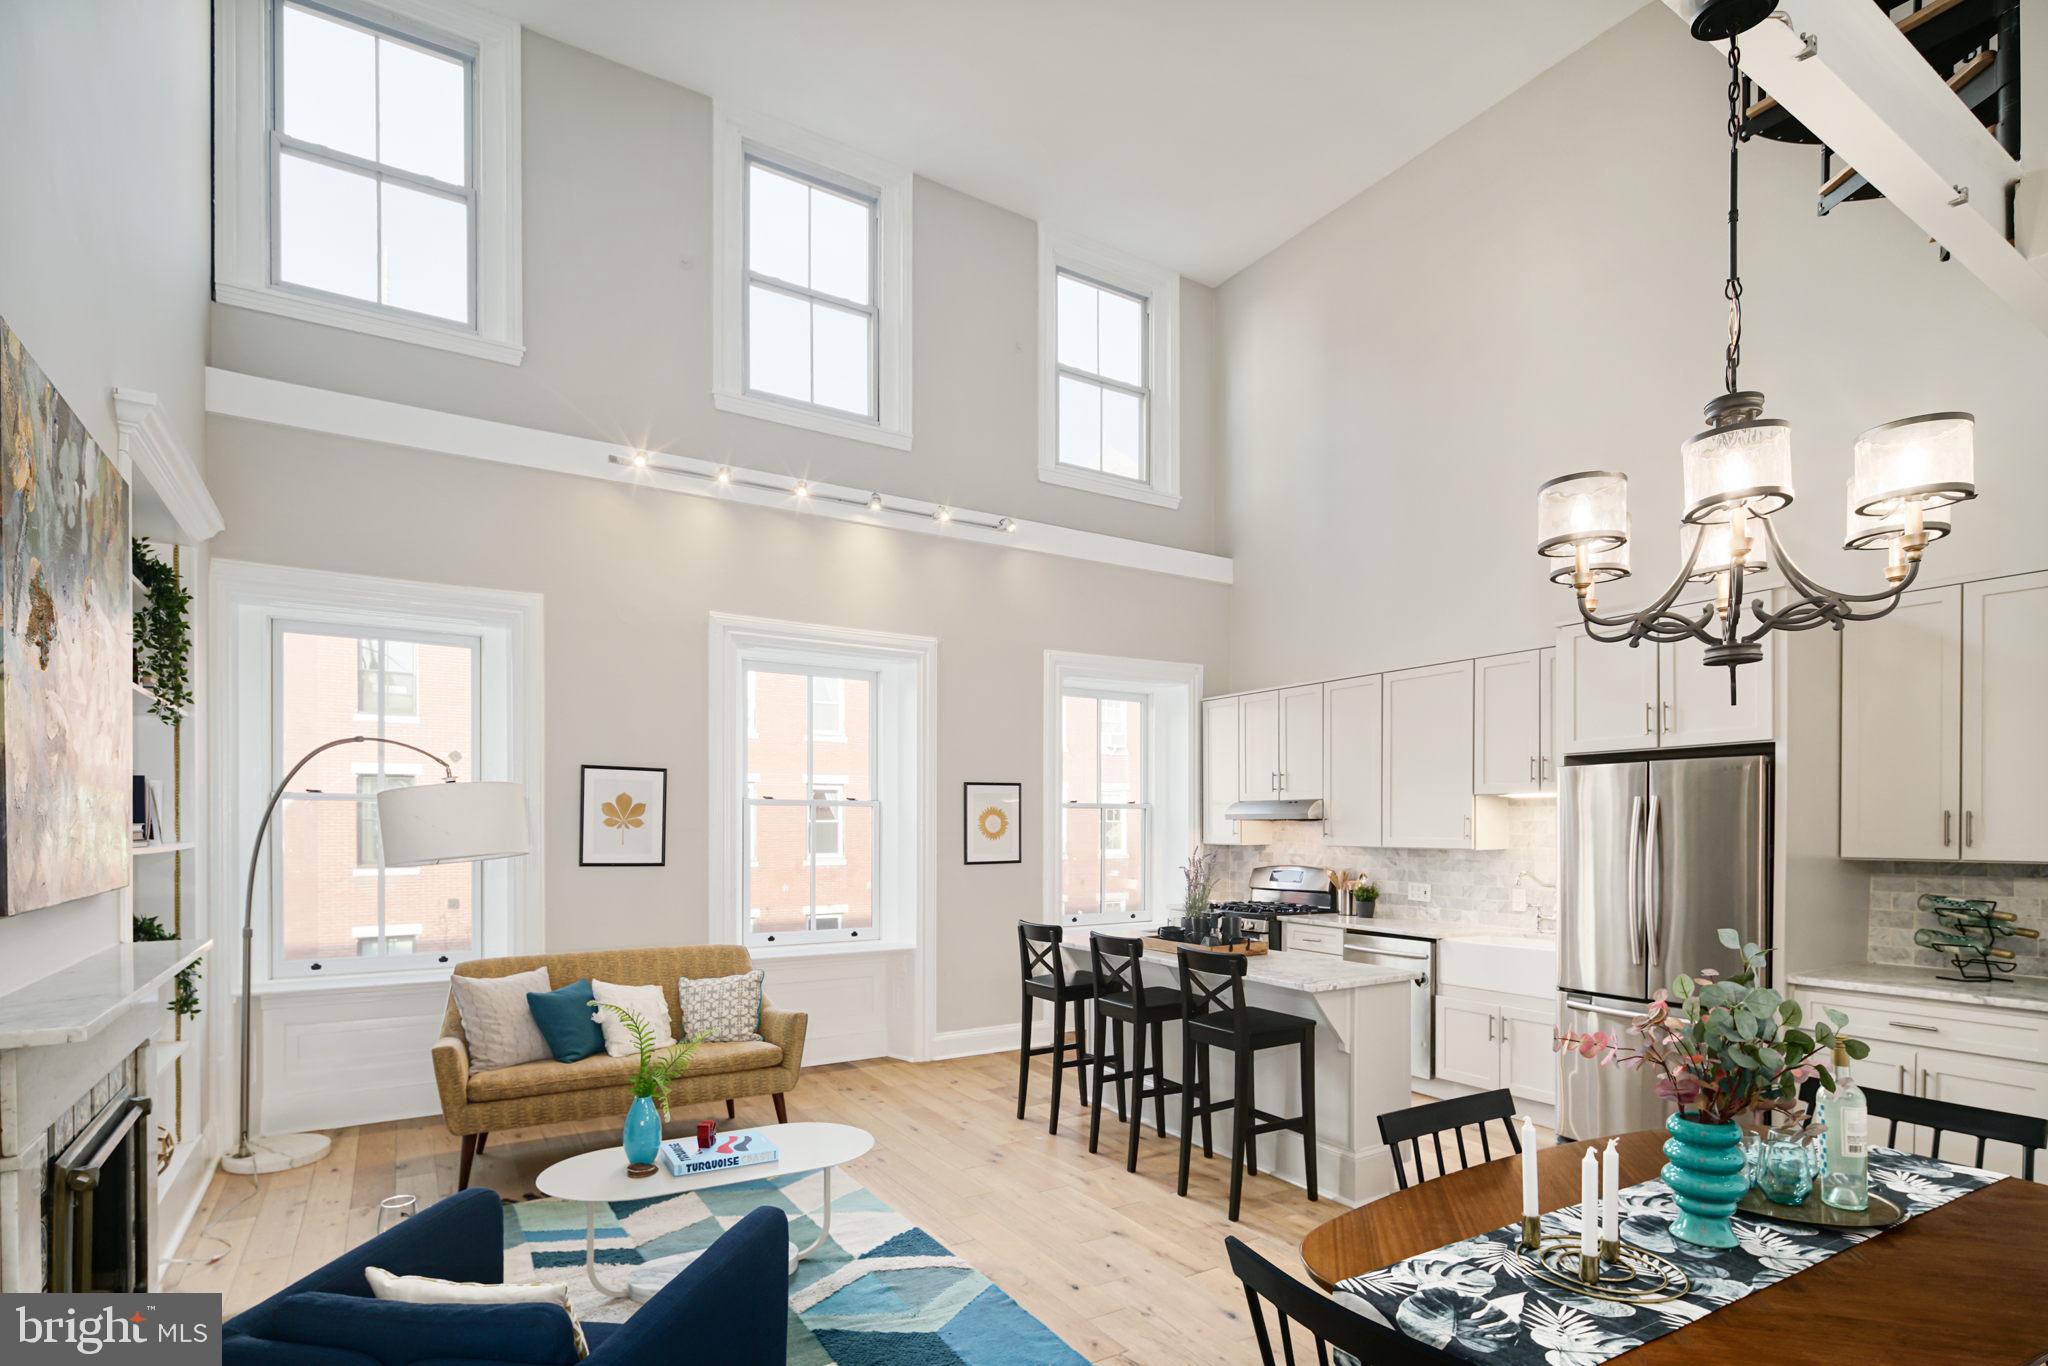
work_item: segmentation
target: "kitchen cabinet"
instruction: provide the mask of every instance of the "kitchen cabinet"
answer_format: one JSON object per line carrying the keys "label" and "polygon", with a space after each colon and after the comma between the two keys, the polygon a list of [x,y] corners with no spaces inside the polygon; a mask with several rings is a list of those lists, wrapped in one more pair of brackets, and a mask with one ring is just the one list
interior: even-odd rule
{"label": "kitchen cabinet", "polygon": [[1520,1102],[1555,1103],[1556,1063],[1553,1042],[1556,1018],[1547,1000],[1502,995],[1490,998],[1477,993],[1448,992],[1439,994],[1435,1004],[1435,1077],[1486,1091],[1506,1086]]}
{"label": "kitchen cabinet", "polygon": [[1542,749],[1543,660],[1541,651],[1527,651],[1484,657],[1473,660],[1473,792],[1479,794],[1529,793],[1539,790]]}
{"label": "kitchen cabinet", "polygon": [[1521,1101],[1554,1104],[1556,1097],[1557,1060],[1554,1041],[1557,1022],[1555,1012],[1547,1001],[1527,1006],[1505,1002],[1500,1006],[1501,1032],[1502,1083]]}
{"label": "kitchen cabinet", "polygon": [[1277,798],[1279,790],[1281,706],[1277,690],[1246,695],[1238,699],[1240,736],[1239,793],[1242,800],[1268,800]]}
{"label": "kitchen cabinet", "polygon": [[1382,674],[1383,726],[1382,807],[1386,846],[1398,848],[1505,848],[1506,817],[1495,808],[1505,803],[1475,801],[1472,782],[1474,745],[1473,711],[1474,661],[1447,664]]}
{"label": "kitchen cabinet", "polygon": [[1537,652],[1539,659],[1539,712],[1538,791],[1553,793],[1557,791],[1557,751],[1555,726],[1556,704],[1556,647],[1547,647]]}
{"label": "kitchen cabinet", "polygon": [[2048,573],[2037,573],[1966,584],[1963,593],[1963,735],[1961,856],[1971,861],[2048,862],[2048,707],[2043,700],[2048,674]]}
{"label": "kitchen cabinet", "polygon": [[1240,842],[1237,824],[1223,814],[1231,804],[1240,799],[1239,754],[1239,699],[1232,697],[1206,699],[1202,705],[1202,837],[1205,844],[1234,845]]}
{"label": "kitchen cabinet", "polygon": [[1283,952],[1309,952],[1342,957],[1345,945],[1345,932],[1342,926],[1333,922],[1325,924],[1311,923],[1304,917],[1281,917],[1280,944]]}
{"label": "kitchen cabinet", "polygon": [[1435,1077],[1486,1091],[1501,1086],[1501,1055],[1498,1007],[1490,1002],[1439,995],[1435,1003]]}
{"label": "kitchen cabinet", "polygon": [[1762,641],[1763,659],[1738,669],[1736,697],[1730,698],[1730,674],[1728,668],[1705,663],[1705,646],[1696,639],[1657,645],[1659,673],[1659,747],[1690,746],[1765,741],[1773,737],[1774,670],[1776,639],[1767,635]]}
{"label": "kitchen cabinet", "polygon": [[1239,792],[1243,800],[1314,799],[1323,797],[1323,685],[1318,683],[1244,695],[1239,700],[1240,751]]}
{"label": "kitchen cabinet", "polygon": [[1841,776],[1840,853],[1844,858],[1935,859],[1957,858],[1962,762],[1962,587],[1952,586],[1907,593],[1889,616],[1845,630],[1841,640]]}
{"label": "kitchen cabinet", "polygon": [[1327,843],[1350,847],[1379,847],[1383,842],[1382,805],[1382,681],[1379,674],[1335,681],[1324,685],[1325,811],[1324,836]]}
{"label": "kitchen cabinet", "polygon": [[1560,628],[1556,659],[1555,743],[1562,754],[1768,741],[1774,736],[1774,642],[1766,636],[1763,660],[1740,669],[1738,698],[1730,700],[1728,670],[1705,664],[1705,647],[1697,640],[1633,646],[1595,642],[1579,625]]}

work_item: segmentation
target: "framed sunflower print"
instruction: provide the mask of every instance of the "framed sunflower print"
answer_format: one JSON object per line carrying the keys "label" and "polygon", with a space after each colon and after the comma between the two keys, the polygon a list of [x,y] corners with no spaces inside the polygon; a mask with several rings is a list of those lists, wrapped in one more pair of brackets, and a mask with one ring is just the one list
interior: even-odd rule
{"label": "framed sunflower print", "polygon": [[582,770],[579,864],[583,866],[660,866],[665,865],[666,769],[584,765]]}
{"label": "framed sunflower print", "polygon": [[1013,864],[1021,862],[1020,816],[1021,812],[1021,784],[968,782],[963,785],[964,862],[968,864]]}

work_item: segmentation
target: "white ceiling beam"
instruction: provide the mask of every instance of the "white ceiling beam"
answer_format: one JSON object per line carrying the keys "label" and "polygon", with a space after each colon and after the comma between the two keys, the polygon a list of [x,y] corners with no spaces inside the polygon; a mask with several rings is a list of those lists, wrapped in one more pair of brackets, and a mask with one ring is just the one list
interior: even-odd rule
{"label": "white ceiling beam", "polygon": [[[2020,169],[1884,13],[1866,0],[1792,0],[1774,17],[1741,35],[1742,66],[1755,81],[1968,270],[2042,330],[2048,333],[2048,276],[2006,239],[2006,186],[2020,178]],[[1686,23],[1702,8],[1701,0],[1663,0]],[[1813,38],[1813,54],[1805,57],[1804,34]],[[1727,43],[1712,45],[1725,54]]]}

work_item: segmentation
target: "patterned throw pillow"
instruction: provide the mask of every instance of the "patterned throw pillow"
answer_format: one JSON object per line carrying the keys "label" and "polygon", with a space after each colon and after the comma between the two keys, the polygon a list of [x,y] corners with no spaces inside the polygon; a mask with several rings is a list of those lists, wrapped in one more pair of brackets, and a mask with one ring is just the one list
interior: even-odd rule
{"label": "patterned throw pillow", "polygon": [[678,980],[678,990],[685,1035],[709,1042],[757,1041],[762,1037],[759,1031],[764,970],[754,969],[746,973],[727,977]]}
{"label": "patterned throw pillow", "polygon": [[550,1059],[551,1049],[535,1022],[526,998],[530,992],[548,992],[552,986],[545,966],[496,978],[453,975],[449,982],[466,1038],[472,1073]]}
{"label": "patterned throw pillow", "polygon": [[[638,1015],[654,1036],[654,1044],[657,1052],[678,1042],[662,988],[657,985],[624,985],[592,980],[594,1002],[615,1004]],[[638,1058],[638,1046],[615,1011],[593,1011],[604,1034],[605,1052],[611,1057]]]}

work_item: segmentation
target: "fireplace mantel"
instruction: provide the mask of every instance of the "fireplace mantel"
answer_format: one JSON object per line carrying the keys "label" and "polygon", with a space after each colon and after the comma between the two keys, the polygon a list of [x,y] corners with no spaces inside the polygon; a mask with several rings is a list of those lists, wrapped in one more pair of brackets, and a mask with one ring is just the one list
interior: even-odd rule
{"label": "fireplace mantel", "polygon": [[88,1042],[117,1021],[133,1006],[154,998],[167,980],[212,949],[212,939],[202,941],[174,940],[116,945],[6,995],[0,995],[0,1051]]}

